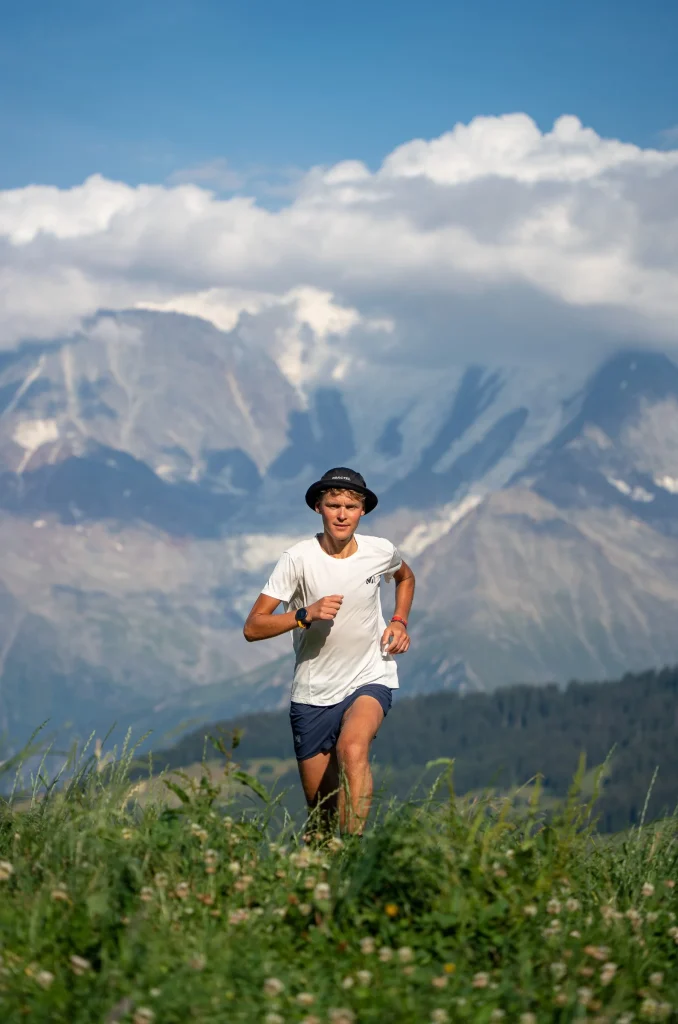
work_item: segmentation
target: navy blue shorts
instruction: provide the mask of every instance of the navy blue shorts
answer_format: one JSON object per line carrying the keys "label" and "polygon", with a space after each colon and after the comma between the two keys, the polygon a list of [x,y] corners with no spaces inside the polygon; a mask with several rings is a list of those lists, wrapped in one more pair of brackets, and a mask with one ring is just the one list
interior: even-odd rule
{"label": "navy blue shorts", "polygon": [[376,698],[382,708],[385,717],[390,709],[392,702],[392,689],[386,685],[374,683],[361,686],[335,705],[323,706],[292,702],[290,706],[290,719],[292,727],[295,752],[298,761],[302,761],[322,752],[329,752],[336,744],[340,732],[343,715],[356,699],[364,694]]}

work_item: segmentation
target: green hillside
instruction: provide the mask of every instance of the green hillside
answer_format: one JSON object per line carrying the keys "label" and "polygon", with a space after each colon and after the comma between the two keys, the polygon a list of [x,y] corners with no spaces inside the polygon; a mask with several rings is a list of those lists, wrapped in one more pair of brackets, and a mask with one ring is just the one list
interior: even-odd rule
{"label": "green hillside", "polygon": [[128,775],[129,755],[103,763],[79,750],[56,785],[40,776],[30,800],[0,799],[0,1017],[5,1024],[33,1021],[49,1024],[367,1024],[468,1024],[674,1020],[678,1001],[678,857],[676,817],[609,842],[589,831],[590,804],[583,799],[581,771],[566,801],[545,811],[535,795],[530,806],[487,795],[468,800],[450,798],[443,776],[438,801],[394,803],[370,823],[362,841],[336,837],[307,844],[288,818],[280,826],[273,818],[269,794],[255,783],[258,812],[240,811],[229,795],[243,781],[228,760],[219,765],[225,792],[205,773],[173,783],[174,807],[161,795],[142,802]]}

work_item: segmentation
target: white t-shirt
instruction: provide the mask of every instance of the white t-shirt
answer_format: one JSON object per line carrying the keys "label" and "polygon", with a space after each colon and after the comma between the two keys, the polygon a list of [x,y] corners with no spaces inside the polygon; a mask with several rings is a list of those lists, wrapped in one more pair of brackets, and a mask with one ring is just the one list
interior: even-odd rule
{"label": "white t-shirt", "polygon": [[393,688],[398,688],[397,669],[394,657],[382,655],[380,644],[386,625],[382,612],[379,589],[380,579],[391,580],[403,562],[398,551],[389,540],[356,534],[357,551],[345,559],[334,558],[324,551],[316,537],[298,543],[283,553],[262,593],[284,603],[285,611],[306,607],[321,598],[337,594],[343,596],[343,602],[335,619],[331,621],[315,620],[308,629],[294,629],[293,638],[296,660],[291,700],[301,703],[326,706],[338,703],[360,686],[370,683],[381,683]]}

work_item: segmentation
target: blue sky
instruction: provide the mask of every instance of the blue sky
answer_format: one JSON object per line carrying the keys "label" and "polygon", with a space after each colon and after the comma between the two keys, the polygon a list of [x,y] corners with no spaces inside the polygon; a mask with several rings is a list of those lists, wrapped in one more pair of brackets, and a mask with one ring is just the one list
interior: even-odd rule
{"label": "blue sky", "polygon": [[678,5],[672,0],[573,0],[567,3],[526,0],[476,0],[472,3],[353,0],[333,4],[290,0],[52,0],[26,0],[2,6],[0,20],[1,138],[0,189],[38,182],[69,186],[96,172],[130,182],[164,181],[191,167],[220,160],[254,178],[349,158],[361,159],[374,167],[396,145],[416,137],[432,137],[475,115],[525,111],[544,129],[561,113],[574,113],[601,134],[649,146],[662,145],[662,132],[678,125]]}

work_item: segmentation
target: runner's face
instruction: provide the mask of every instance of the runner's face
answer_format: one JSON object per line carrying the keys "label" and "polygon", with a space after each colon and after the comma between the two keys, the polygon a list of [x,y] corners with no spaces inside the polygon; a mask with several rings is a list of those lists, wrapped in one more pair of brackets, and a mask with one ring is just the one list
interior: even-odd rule
{"label": "runner's face", "polygon": [[317,507],[323,519],[324,531],[337,540],[345,540],[352,537],[364,512],[364,505],[359,499],[345,493],[323,495]]}

